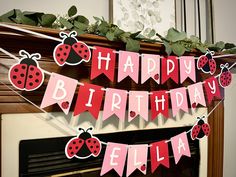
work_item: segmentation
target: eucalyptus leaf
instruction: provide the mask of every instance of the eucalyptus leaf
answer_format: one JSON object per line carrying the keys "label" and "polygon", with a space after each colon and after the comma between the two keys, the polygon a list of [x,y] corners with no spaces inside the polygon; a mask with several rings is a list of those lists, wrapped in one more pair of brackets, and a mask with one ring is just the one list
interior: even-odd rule
{"label": "eucalyptus leaf", "polygon": [[51,27],[54,22],[55,22],[56,18],[56,16],[52,14],[43,14],[40,19],[40,24],[44,27]]}
{"label": "eucalyptus leaf", "polygon": [[154,36],[156,33],[154,29],[152,29],[147,36],[148,37],[150,38]]}
{"label": "eucalyptus leaf", "polygon": [[83,31],[87,30],[88,26],[89,25],[76,21],[74,21],[74,26]]}
{"label": "eucalyptus leaf", "polygon": [[116,28],[114,31],[114,35],[117,37],[121,35],[123,33],[125,32],[117,27]]}
{"label": "eucalyptus leaf", "polygon": [[102,19],[98,17],[94,16],[92,17],[97,21],[102,21]]}
{"label": "eucalyptus leaf", "polygon": [[77,12],[77,10],[76,5],[75,7],[74,5],[70,7],[68,11],[68,16],[70,17],[74,16]]}
{"label": "eucalyptus leaf", "polygon": [[236,54],[236,47],[228,49],[222,52],[225,54]]}
{"label": "eucalyptus leaf", "polygon": [[15,11],[13,10],[10,11],[0,16],[0,21],[3,22],[7,22],[11,23],[14,21],[11,20],[11,16],[12,18],[15,14]]}
{"label": "eucalyptus leaf", "polygon": [[64,18],[62,17],[60,17],[59,21],[62,25],[68,29],[70,29],[74,27],[73,25]]}
{"label": "eucalyptus leaf", "polygon": [[106,34],[106,38],[111,41],[114,41],[116,39],[114,33],[115,32],[108,31]]}
{"label": "eucalyptus leaf", "polygon": [[231,43],[225,43],[225,49],[230,49],[236,47],[235,44]]}
{"label": "eucalyptus leaf", "polygon": [[131,34],[130,37],[133,38],[137,37],[141,32],[142,31],[138,31],[136,32]]}
{"label": "eucalyptus leaf", "polygon": [[100,34],[105,35],[106,35],[107,31],[108,33],[109,27],[108,23],[103,21],[104,22],[100,22],[102,23],[98,26],[98,30],[100,31]]}
{"label": "eucalyptus leaf", "polygon": [[170,41],[175,42],[182,40],[184,40],[187,36],[185,32],[180,32],[173,28],[170,28],[168,31],[166,38],[166,39]]}
{"label": "eucalyptus leaf", "polygon": [[172,53],[172,49],[169,43],[165,41],[163,41],[163,43],[165,47],[165,52],[168,54],[166,55],[170,55]]}
{"label": "eucalyptus leaf", "polygon": [[222,41],[218,41],[220,42],[215,43],[215,47],[219,48],[221,50],[225,47],[225,43]]}
{"label": "eucalyptus leaf", "polygon": [[174,54],[179,55],[177,56],[182,56],[185,52],[186,50],[184,46],[178,43],[173,43],[171,46],[172,49]]}
{"label": "eucalyptus leaf", "polygon": [[136,40],[134,40],[130,38],[128,40],[127,38],[126,49],[128,51],[138,52],[140,49],[140,42]]}
{"label": "eucalyptus leaf", "polygon": [[74,20],[79,22],[82,23],[86,24],[87,26],[89,23],[89,21],[85,16],[79,15],[75,17]]}
{"label": "eucalyptus leaf", "polygon": [[199,44],[196,48],[203,53],[206,53],[207,51],[208,50],[204,47],[200,45]]}
{"label": "eucalyptus leaf", "polygon": [[82,34],[85,34],[86,32],[76,27],[75,27],[70,30],[76,31],[78,36]]}
{"label": "eucalyptus leaf", "polygon": [[191,34],[190,39],[193,43],[199,43],[200,41],[200,39],[196,36],[192,35]]}
{"label": "eucalyptus leaf", "polygon": [[22,24],[34,26],[38,25],[37,24],[37,22],[30,18],[25,16],[20,10],[16,9],[15,11],[16,17],[15,19],[17,23]]}

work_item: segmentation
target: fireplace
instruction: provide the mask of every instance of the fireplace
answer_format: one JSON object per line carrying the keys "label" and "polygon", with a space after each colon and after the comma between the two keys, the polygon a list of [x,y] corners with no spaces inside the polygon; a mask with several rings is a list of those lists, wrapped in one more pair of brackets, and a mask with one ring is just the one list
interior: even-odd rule
{"label": "fireplace", "polygon": [[[105,146],[103,146],[101,154],[95,158],[92,157],[86,160],[72,159],[67,159],[64,153],[65,144],[72,137],[60,137],[56,138],[51,138],[28,140],[21,140],[19,147],[19,176],[23,177],[30,176],[76,176],[91,177],[100,176],[100,172],[105,150]],[[157,141],[170,138],[182,132],[190,129],[192,127],[181,127],[177,128],[170,128],[146,130],[133,131],[99,134],[95,135],[101,140],[107,142],[112,142],[134,144],[148,144]],[[170,169],[160,166],[152,175],[150,168],[150,156],[148,159],[148,165],[147,176],[162,176],[169,177],[173,176],[180,177],[199,177],[200,156],[199,141],[192,141],[190,137],[188,137],[191,154],[191,158],[187,157],[183,157],[177,165],[175,165],[171,146],[169,142],[170,165]],[[114,177],[118,176],[113,170],[104,175],[104,177]],[[130,177],[144,176],[139,171],[135,171]]]}

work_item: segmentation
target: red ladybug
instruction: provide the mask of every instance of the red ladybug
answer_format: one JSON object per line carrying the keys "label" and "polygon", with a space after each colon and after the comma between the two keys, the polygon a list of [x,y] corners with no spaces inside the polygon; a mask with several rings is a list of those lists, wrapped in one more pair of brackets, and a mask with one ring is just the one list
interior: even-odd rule
{"label": "red ladybug", "polygon": [[210,51],[206,51],[208,52],[204,55],[200,56],[198,60],[197,61],[197,67],[200,71],[200,69],[205,73],[210,73],[212,76],[215,72],[216,70],[216,63],[212,56],[213,54],[214,53]]}
{"label": "red ladybug", "polygon": [[80,41],[79,41],[74,37],[78,34],[74,31],[73,31],[68,34],[64,32],[60,32],[59,34],[62,39],[63,37],[63,39],[62,43],[58,44],[55,48],[53,54],[54,59],[57,64],[61,66],[62,66],[65,64],[71,65],[75,65],[79,64],[84,61],[87,62],[90,60],[91,54],[91,53],[88,46],[84,43]]}
{"label": "red ladybug", "polygon": [[27,52],[25,50],[21,50],[19,53],[22,57],[21,61],[12,66],[9,71],[9,79],[12,85],[18,89],[21,90],[31,91],[35,90],[41,86],[44,80],[44,76],[43,72],[39,66],[39,65],[36,59],[40,59],[41,57],[41,55],[37,53],[31,54],[31,55]]}
{"label": "red ladybug", "polygon": [[70,139],[66,145],[65,149],[65,153],[67,157],[67,158],[71,159],[71,158],[75,157],[79,159],[85,159],[90,157],[91,156],[96,157],[100,154],[101,150],[101,143],[98,138],[95,137],[91,135],[88,131],[92,130],[91,126],[90,128],[85,131],[84,129],[80,128],[79,127],[79,131],[84,131],[76,137]]}
{"label": "red ladybug", "polygon": [[225,65],[221,64],[220,66],[221,68],[221,72],[219,77],[219,81],[220,85],[224,88],[230,85],[230,84],[232,80],[232,74],[229,70],[229,65],[227,62]]}
{"label": "red ladybug", "polygon": [[205,117],[204,115],[202,118],[198,117],[197,119],[199,119],[196,125],[194,126],[193,127],[191,131],[191,136],[192,140],[199,139],[203,138],[206,134],[207,137],[210,133],[210,127],[208,123],[204,123],[206,122],[203,120]]}

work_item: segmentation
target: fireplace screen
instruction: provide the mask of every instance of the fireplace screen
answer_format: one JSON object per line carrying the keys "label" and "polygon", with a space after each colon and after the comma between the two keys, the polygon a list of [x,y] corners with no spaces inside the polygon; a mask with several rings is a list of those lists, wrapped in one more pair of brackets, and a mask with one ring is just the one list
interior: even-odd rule
{"label": "fireplace screen", "polygon": [[[23,177],[30,176],[70,176],[93,177],[100,176],[100,173],[106,147],[104,145],[101,153],[97,158],[91,157],[85,160],[73,159],[67,159],[64,152],[64,149],[67,142],[71,137],[61,137],[59,138],[36,139],[32,140],[23,140],[20,142],[19,153],[19,176]],[[155,176],[156,177],[194,177],[199,177],[200,154],[199,141],[192,141],[190,137],[188,137],[191,154],[191,158],[183,156],[177,165],[175,165],[172,149],[173,148],[169,147],[170,161],[170,169],[160,166],[152,175],[150,167],[150,156],[148,162],[147,177]],[[161,129],[145,130],[122,132],[103,134],[96,135],[101,141],[108,142],[113,142],[129,144],[147,144],[157,141],[169,138],[177,134],[190,129],[192,127],[183,127],[181,128],[169,128]],[[104,175],[104,177],[117,177],[118,175],[113,170]],[[144,176],[141,172],[136,171],[130,176],[133,177]],[[125,175],[126,169],[124,169],[124,177]],[[168,146],[171,146],[170,142]]]}

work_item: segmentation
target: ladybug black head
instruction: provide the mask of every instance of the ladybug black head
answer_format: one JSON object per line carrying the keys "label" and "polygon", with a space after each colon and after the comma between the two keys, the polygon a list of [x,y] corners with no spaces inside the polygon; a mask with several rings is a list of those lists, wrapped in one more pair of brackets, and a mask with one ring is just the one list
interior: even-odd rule
{"label": "ladybug black head", "polygon": [[41,58],[41,55],[39,53],[35,53],[30,55],[29,53],[24,50],[20,50],[19,53],[21,57],[22,55],[22,58],[20,64],[27,64],[29,67],[29,65],[33,65],[37,67],[37,63],[36,60]]}
{"label": "ladybug black head", "polygon": [[90,129],[89,127],[86,131],[82,128],[77,129],[80,131],[84,131],[79,135],[79,139],[80,138],[84,140],[85,140],[92,137],[91,134],[87,131],[91,131],[92,129],[92,127],[90,127]]}
{"label": "ladybug black head", "polygon": [[213,59],[212,55],[213,56],[214,55],[214,51],[207,50],[207,53],[204,55],[209,59]]}
{"label": "ladybug black head", "polygon": [[68,34],[64,32],[60,32],[59,34],[62,39],[63,37],[63,43],[65,44],[72,45],[77,42],[76,38],[74,37],[78,35],[77,34],[76,31],[72,31]]}
{"label": "ladybug black head", "polygon": [[225,65],[223,64],[220,65],[222,72],[226,72],[229,71],[229,64],[227,62]]}
{"label": "ladybug black head", "polygon": [[198,125],[203,125],[205,122],[203,119],[206,117],[204,116],[200,117],[197,117],[198,120],[199,118]]}

